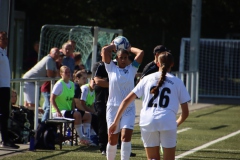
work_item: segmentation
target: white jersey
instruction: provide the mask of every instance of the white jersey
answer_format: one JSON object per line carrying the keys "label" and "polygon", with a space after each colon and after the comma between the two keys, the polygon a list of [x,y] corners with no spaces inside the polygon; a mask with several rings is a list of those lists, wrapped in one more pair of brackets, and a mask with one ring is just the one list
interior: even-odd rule
{"label": "white jersey", "polygon": [[[120,105],[123,100],[131,91],[134,87],[134,79],[135,75],[137,72],[138,68],[132,65],[134,64],[132,63],[124,68],[120,68],[111,61],[110,64],[105,63],[105,67],[108,74],[109,80],[109,95],[108,99],[107,106],[120,106]],[[133,102],[128,106],[135,107],[134,102]]]}
{"label": "white jersey", "polygon": [[176,119],[176,115],[178,111],[179,105],[190,101],[190,96],[183,83],[180,79],[168,73],[166,75],[166,79],[163,85],[159,89],[159,93],[155,96],[150,93],[151,88],[158,85],[157,84],[161,76],[161,72],[156,72],[144,77],[137,85],[132,91],[139,97],[142,97],[143,102],[142,103],[143,105],[140,114],[140,122],[139,124],[143,130],[150,131],[158,131],[176,129],[177,127]]}
{"label": "white jersey", "polygon": [[10,87],[10,83],[11,77],[10,72],[11,74],[10,69],[9,60],[7,56],[7,51],[6,49],[2,49],[0,46],[0,87]]}

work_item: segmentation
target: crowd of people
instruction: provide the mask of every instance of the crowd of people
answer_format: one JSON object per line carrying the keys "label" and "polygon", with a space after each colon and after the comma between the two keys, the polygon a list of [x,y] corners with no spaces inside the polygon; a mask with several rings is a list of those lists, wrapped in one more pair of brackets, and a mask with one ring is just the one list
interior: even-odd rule
{"label": "crowd of people", "polygon": [[[101,54],[102,60],[93,64],[93,68],[89,75],[81,61],[81,52],[75,52],[76,41],[70,40],[63,44],[61,48],[54,47],[50,49],[49,54],[44,57],[23,75],[22,79],[34,78],[59,77],[51,90],[51,81],[41,82],[41,92],[44,99],[42,110],[42,117],[41,121],[44,122],[50,118],[50,109],[53,117],[62,117],[75,119],[74,124],[75,129],[79,138],[79,143],[83,145],[94,146],[98,145],[102,155],[106,155],[107,159],[111,160],[115,159],[118,144],[120,139],[121,159],[126,160],[133,156],[137,156],[131,150],[131,139],[134,128],[135,120],[135,106],[134,99],[141,98],[143,102],[140,117],[141,136],[146,153],[148,159],[160,159],[159,147],[163,146],[163,158],[169,160],[174,159],[177,135],[176,137],[177,128],[188,116],[188,101],[190,101],[190,97],[182,81],[170,73],[171,68],[174,64],[173,56],[169,50],[163,45],[158,45],[153,49],[154,60],[145,66],[139,82],[135,85],[135,77],[144,56],[144,50],[131,46],[130,44],[128,48],[121,48],[117,50],[118,47],[113,43],[104,46],[101,50]],[[6,32],[0,32],[0,51],[2,56],[0,57],[0,94],[3,99],[0,99],[1,104],[0,111],[1,129],[3,145],[15,148],[19,147],[12,142],[7,135],[7,121],[9,113],[8,108],[10,100],[10,71],[6,52],[7,42],[7,36]],[[35,108],[35,83],[26,81],[24,84],[24,106],[31,111]],[[181,105],[182,113],[180,117],[176,120],[176,116],[179,104]],[[91,136],[98,136],[98,144],[92,141]],[[1,77],[4,73],[8,77],[7,81]],[[115,58],[113,61],[112,52],[116,54]],[[134,58],[131,58],[130,53],[134,54]],[[3,70],[2,68],[8,68]]]}

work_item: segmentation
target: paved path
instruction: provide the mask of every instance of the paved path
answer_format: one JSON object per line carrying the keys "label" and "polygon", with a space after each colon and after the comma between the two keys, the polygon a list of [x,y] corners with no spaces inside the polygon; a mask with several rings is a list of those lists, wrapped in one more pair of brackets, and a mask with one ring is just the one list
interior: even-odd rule
{"label": "paved path", "polygon": [[[5,158],[3,157],[9,156],[23,152],[28,150],[29,149],[29,145],[27,144],[17,144],[21,147],[18,149],[11,149],[1,148],[0,146],[0,159]],[[140,99],[136,99],[135,101],[136,109],[136,117],[135,124],[138,125],[139,121],[139,116],[142,105],[142,101]],[[189,110],[192,111],[197,110],[199,109],[213,106],[213,104],[192,104],[194,105],[189,104]],[[181,109],[179,109],[178,113],[181,113]]]}

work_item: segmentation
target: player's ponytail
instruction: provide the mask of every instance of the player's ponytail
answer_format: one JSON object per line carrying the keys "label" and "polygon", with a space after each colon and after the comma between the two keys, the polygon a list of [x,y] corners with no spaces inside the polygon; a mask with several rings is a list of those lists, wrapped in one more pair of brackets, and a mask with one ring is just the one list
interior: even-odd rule
{"label": "player's ponytail", "polygon": [[158,89],[162,86],[166,78],[167,71],[171,68],[174,62],[174,59],[171,53],[169,52],[162,52],[158,57],[158,62],[160,62],[161,66],[158,66],[162,68],[162,71],[160,79],[158,82],[158,85],[149,92],[152,94],[156,94]]}

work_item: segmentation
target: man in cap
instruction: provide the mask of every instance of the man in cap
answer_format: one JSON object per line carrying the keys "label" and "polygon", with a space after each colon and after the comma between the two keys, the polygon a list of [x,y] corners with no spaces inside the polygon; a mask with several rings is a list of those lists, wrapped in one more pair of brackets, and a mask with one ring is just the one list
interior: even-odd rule
{"label": "man in cap", "polygon": [[145,66],[141,75],[141,76],[140,80],[141,79],[145,76],[158,71],[159,69],[159,67],[157,65],[158,57],[160,53],[167,51],[169,52],[169,51],[165,46],[161,45],[157,45],[154,49],[153,51],[154,57],[155,59],[151,62],[149,63]]}

